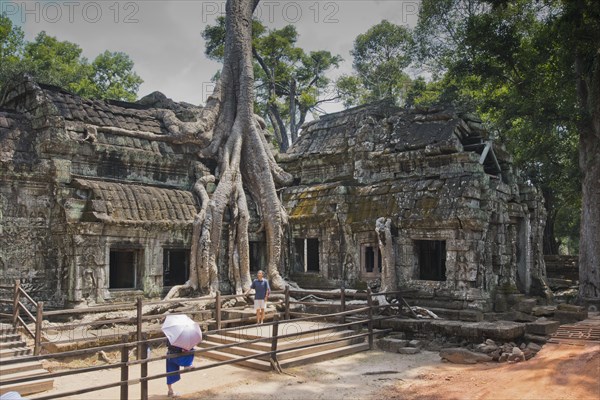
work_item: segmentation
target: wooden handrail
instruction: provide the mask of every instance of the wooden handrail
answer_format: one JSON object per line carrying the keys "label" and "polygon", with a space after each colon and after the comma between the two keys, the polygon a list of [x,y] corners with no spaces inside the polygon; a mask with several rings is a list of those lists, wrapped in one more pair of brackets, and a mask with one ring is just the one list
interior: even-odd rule
{"label": "wooden handrail", "polygon": [[[260,352],[252,355],[190,368],[177,372],[156,374],[151,376],[147,375],[147,364],[157,360],[180,356],[182,354],[173,354],[157,357],[147,358],[146,351],[140,354],[138,361],[128,361],[128,349],[136,347],[147,350],[149,343],[165,342],[167,338],[149,339],[145,333],[141,340],[128,341],[131,337],[136,338],[135,331],[128,335],[121,335],[122,343],[111,345],[100,346],[88,349],[69,351],[57,354],[50,354],[42,356],[24,357],[19,360],[0,360],[0,365],[37,360],[63,358],[96,353],[101,350],[110,350],[121,349],[121,361],[113,364],[56,372],[40,376],[16,378],[2,383],[20,383],[32,381],[110,369],[121,368],[121,377],[119,381],[73,391],[52,394],[35,398],[39,400],[47,400],[86,393],[109,388],[121,387],[121,399],[128,399],[128,386],[139,383],[141,387],[141,399],[147,399],[148,395],[147,385],[148,381],[162,378],[179,373],[187,373],[219,366],[238,363],[249,359],[270,357],[276,361],[277,354],[310,347],[358,338],[369,337],[371,343],[373,333],[371,329],[366,333],[360,333],[349,336],[295,346],[283,349],[278,349],[278,341],[288,338],[338,329],[364,323],[372,324],[373,317],[371,312],[374,307],[364,307],[359,309],[324,315],[317,315],[293,321],[295,322],[313,320],[317,318],[335,318],[342,315],[363,314],[369,311],[370,318],[353,321],[338,325],[333,325],[282,335],[278,334],[278,326],[281,322],[277,320],[267,324],[273,325],[274,336],[270,337],[264,337],[204,348],[200,348],[188,353],[195,354],[247,344],[262,342],[271,342],[271,351]],[[137,364],[141,364],[140,379],[129,379],[129,368]],[[240,329],[237,327],[205,332],[205,336],[220,334],[226,331]]]}
{"label": "wooden handrail", "polygon": [[35,306],[38,303],[23,289],[20,285],[19,289],[20,293],[28,300],[29,300],[30,303]]}
{"label": "wooden handrail", "polygon": [[35,338],[35,333],[31,331],[31,330],[19,315],[17,318],[17,324],[20,324],[24,330],[28,333],[31,338]]}
{"label": "wooden handrail", "polygon": [[19,301],[18,304],[19,307],[30,317],[33,322],[37,320],[36,319],[31,312],[27,309],[25,305]]}
{"label": "wooden handrail", "polygon": [[[98,312],[115,311],[115,305],[110,306],[101,306],[77,309],[70,309],[47,311],[44,312],[44,316],[68,315],[75,314],[88,314]],[[119,304],[119,311],[123,311],[132,310],[136,308],[135,302],[134,304]]]}

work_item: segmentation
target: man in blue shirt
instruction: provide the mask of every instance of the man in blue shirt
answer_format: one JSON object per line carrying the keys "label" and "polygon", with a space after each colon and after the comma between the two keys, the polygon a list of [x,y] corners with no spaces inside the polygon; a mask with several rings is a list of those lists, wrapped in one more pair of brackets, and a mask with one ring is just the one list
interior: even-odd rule
{"label": "man in blue shirt", "polygon": [[270,294],[270,287],[268,281],[262,278],[264,274],[262,270],[259,270],[257,274],[257,279],[253,280],[251,287],[243,295],[247,296],[251,289],[255,289],[254,310],[255,308],[256,314],[257,324],[261,324],[264,322],[265,310],[266,303]]}

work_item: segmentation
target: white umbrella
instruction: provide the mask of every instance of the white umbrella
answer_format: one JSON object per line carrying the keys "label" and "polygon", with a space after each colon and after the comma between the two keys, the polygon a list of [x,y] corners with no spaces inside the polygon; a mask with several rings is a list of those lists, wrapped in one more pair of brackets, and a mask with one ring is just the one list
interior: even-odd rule
{"label": "white umbrella", "polygon": [[185,350],[190,350],[202,340],[202,334],[198,324],[186,315],[167,315],[167,316],[161,328],[163,332],[168,339],[171,345],[179,347]]}

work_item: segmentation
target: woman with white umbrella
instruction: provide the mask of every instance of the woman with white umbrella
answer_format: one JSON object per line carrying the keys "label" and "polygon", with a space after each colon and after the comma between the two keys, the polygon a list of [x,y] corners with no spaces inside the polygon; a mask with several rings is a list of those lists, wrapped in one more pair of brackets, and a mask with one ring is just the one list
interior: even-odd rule
{"label": "woman with white umbrella", "polygon": [[[202,334],[198,324],[185,315],[168,315],[165,320],[161,329],[169,341],[167,355],[187,352],[193,350],[194,346],[202,340]],[[179,371],[180,367],[189,368],[193,365],[194,354],[190,354],[166,359],[166,367],[167,373],[172,372]],[[172,385],[181,379],[180,374],[167,375],[168,397],[176,397],[177,395],[173,390]]]}

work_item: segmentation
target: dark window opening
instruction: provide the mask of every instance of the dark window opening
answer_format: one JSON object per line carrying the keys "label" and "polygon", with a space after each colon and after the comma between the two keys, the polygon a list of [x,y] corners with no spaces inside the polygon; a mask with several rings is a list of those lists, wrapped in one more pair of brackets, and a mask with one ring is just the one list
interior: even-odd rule
{"label": "dark window opening", "polygon": [[318,239],[307,239],[307,271],[318,272],[320,268],[319,267],[319,243]]}
{"label": "dark window opening", "polygon": [[446,241],[424,240],[419,240],[415,241],[417,257],[418,257],[419,279],[421,280],[446,281]]}
{"label": "dark window opening", "polygon": [[378,246],[364,246],[364,268],[367,273],[381,273],[381,268],[382,262],[381,257],[381,253]]}
{"label": "dark window opening", "polygon": [[184,284],[189,279],[189,250],[183,249],[164,249],[163,256],[163,286],[172,286]]}
{"label": "dark window opening", "polygon": [[250,272],[257,272],[266,268],[266,243],[262,242],[254,241],[249,241],[249,252]]}
{"label": "dark window opening", "polygon": [[133,250],[110,250],[110,262],[109,289],[132,289],[136,288],[137,280],[137,272],[138,252]]}
{"label": "dark window opening", "polygon": [[295,247],[295,264],[296,270],[307,272],[319,272],[320,268],[319,257],[319,240],[315,238],[309,238],[305,239],[295,239],[294,243]]}

